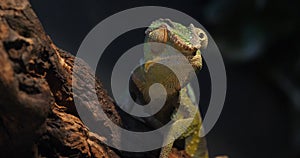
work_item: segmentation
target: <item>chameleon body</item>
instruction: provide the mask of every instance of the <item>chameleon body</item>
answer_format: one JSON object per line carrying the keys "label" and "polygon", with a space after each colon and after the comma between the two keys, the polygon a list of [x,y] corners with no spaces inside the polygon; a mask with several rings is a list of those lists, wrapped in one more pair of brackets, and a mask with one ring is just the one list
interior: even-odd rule
{"label": "chameleon body", "polygon": [[[148,91],[150,86],[155,83],[161,83],[165,87],[167,94],[167,98],[163,108],[151,118],[145,118],[146,122],[157,129],[171,120],[174,120],[174,125],[169,131],[170,138],[176,132],[181,131],[180,126],[182,124],[186,124],[187,121],[192,119],[192,123],[183,133],[178,139],[185,139],[185,152],[191,157],[204,158],[208,158],[208,154],[206,146],[205,139],[199,137],[200,128],[202,122],[200,113],[198,108],[194,108],[196,104],[193,100],[193,89],[189,83],[191,76],[186,76],[183,79],[183,87],[180,87],[177,77],[172,71],[163,65],[157,63],[157,61],[171,62],[179,69],[183,71],[185,70],[185,65],[175,56],[170,55],[161,56],[168,53],[168,49],[162,46],[156,46],[155,43],[144,47],[144,56],[145,64],[141,67],[133,72],[131,80],[134,86],[130,89],[134,99],[140,103],[145,104],[150,101]],[[173,47],[185,56],[196,72],[202,68],[202,59],[200,50],[207,47],[208,41],[207,36],[203,30],[195,27],[191,24],[187,27],[172,21],[169,19],[158,19],[160,20],[153,21],[146,31],[145,42],[154,42],[163,43]],[[172,142],[161,149],[160,158],[168,158],[174,142]],[[186,113],[180,113],[176,111],[180,102],[183,104]],[[197,110],[196,115],[192,118],[184,118],[188,114],[185,114]]]}

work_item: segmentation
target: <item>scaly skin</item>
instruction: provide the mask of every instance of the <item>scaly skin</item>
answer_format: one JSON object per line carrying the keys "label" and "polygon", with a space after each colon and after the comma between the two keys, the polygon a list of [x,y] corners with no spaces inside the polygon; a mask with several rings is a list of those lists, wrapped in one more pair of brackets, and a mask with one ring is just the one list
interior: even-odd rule
{"label": "scaly skin", "polygon": [[[171,139],[174,133],[182,131],[181,125],[192,120],[192,124],[182,134],[179,139],[185,139],[185,150],[189,156],[200,158],[208,158],[208,154],[206,146],[205,139],[199,137],[200,128],[202,122],[200,112],[195,106],[198,103],[194,103],[192,98],[193,94],[193,90],[189,84],[191,76],[187,76],[183,80],[183,88],[181,88],[175,75],[167,68],[157,63],[157,61],[174,62],[172,64],[176,65],[178,69],[184,71],[184,66],[176,56],[171,56],[165,55],[165,58],[158,55],[169,53],[167,48],[149,44],[144,49],[145,66],[135,71],[132,76],[132,80],[136,86],[138,91],[141,95],[136,96],[137,99],[145,103],[149,102],[148,89],[153,83],[159,83],[163,84],[167,92],[167,99],[165,105],[158,113],[154,115],[154,118],[146,119],[146,122],[155,127],[158,128],[172,119],[174,124],[167,135],[171,136],[167,139]],[[156,42],[168,44],[179,51],[187,58],[189,62],[196,71],[200,70],[202,67],[202,61],[200,49],[206,48],[208,41],[207,37],[204,31],[191,25],[187,27],[167,19],[160,19],[153,22],[146,31],[146,42]],[[197,110],[196,115],[192,118],[184,118],[185,114],[174,111],[177,108],[180,101],[179,98],[183,98],[182,102],[187,113]],[[174,142],[173,142],[163,147],[160,154],[160,158],[168,158]]]}

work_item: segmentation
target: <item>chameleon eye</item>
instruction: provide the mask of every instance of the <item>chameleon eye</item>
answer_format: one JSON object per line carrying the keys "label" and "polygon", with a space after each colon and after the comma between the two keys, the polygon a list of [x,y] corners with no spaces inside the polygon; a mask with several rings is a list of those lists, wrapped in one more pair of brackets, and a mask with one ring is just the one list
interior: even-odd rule
{"label": "chameleon eye", "polygon": [[203,39],[205,35],[203,34],[205,33],[200,33],[199,36],[202,40]]}

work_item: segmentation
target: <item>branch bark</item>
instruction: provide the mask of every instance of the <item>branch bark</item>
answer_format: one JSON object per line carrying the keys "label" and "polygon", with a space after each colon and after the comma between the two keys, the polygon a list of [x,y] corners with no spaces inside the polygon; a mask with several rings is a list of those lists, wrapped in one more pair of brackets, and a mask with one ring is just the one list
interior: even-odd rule
{"label": "branch bark", "polygon": [[[102,142],[106,140],[117,141],[121,141],[117,135],[112,135],[111,138],[107,138],[93,132],[83,124],[79,117],[74,104],[72,89],[72,67],[74,58],[71,54],[56,47],[44,31],[42,26],[27,0],[1,0],[0,3],[0,157],[97,157],[105,158],[108,157],[157,157],[159,151],[157,150],[146,153],[133,153],[118,151],[107,146]],[[119,111],[113,101],[104,90],[100,81],[96,79],[96,90],[99,102],[107,116],[118,126],[130,128],[131,126],[147,128],[122,112]],[[79,89],[83,88],[85,81],[93,80],[94,76],[90,72],[88,67],[82,60],[82,76],[75,88]],[[104,116],[97,116],[94,122],[101,123],[106,130],[112,130],[110,126],[106,126]],[[183,151],[174,150],[170,157],[181,157],[186,156]],[[82,104],[82,108],[88,109],[94,102],[88,101]],[[95,115],[92,111],[91,116]]]}

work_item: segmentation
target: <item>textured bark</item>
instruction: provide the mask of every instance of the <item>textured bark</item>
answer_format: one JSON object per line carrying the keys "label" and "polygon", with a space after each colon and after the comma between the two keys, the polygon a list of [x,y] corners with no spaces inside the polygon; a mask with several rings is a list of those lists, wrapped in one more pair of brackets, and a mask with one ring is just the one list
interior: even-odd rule
{"label": "textured bark", "polygon": [[[104,145],[103,141],[112,141],[118,143],[120,136],[113,132],[110,126],[105,123],[105,118],[90,111],[91,120],[102,125],[107,130],[112,133],[111,138],[104,137],[99,134],[94,133],[82,123],[79,117],[74,104],[72,90],[72,67],[74,58],[71,54],[61,50],[54,45],[49,37],[44,31],[42,26],[27,0],[1,0],[0,3],[0,157],[102,157],[157,157],[159,150],[146,153],[134,153],[122,152]],[[146,127],[125,114],[118,111],[116,106],[103,88],[100,81],[96,79],[96,90],[99,102],[107,116],[118,126],[125,127],[129,129],[139,127],[145,129]],[[79,90],[82,89],[86,90],[85,82],[93,80],[94,76],[90,73],[89,67],[81,60],[81,75],[76,83],[75,88]],[[93,101],[81,101],[81,108],[85,109],[89,109],[91,105],[96,103]],[[184,152],[174,149],[171,157],[184,157]],[[84,92],[87,96],[89,99],[88,93]]]}

